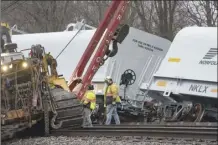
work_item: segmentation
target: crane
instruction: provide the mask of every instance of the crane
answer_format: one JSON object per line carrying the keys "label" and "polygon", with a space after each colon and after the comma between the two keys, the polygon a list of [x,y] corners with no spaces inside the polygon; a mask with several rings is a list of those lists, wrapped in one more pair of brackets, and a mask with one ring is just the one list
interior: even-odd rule
{"label": "crane", "polygon": [[[122,25],[120,24],[123,17],[127,9],[127,7],[129,3],[129,1],[121,1],[113,0],[111,4],[106,11],[104,19],[102,20],[100,24],[91,40],[82,56],[73,73],[70,79],[68,84],[70,92],[71,90],[72,92],[79,83],[80,85],[78,91],[76,94],[78,99],[81,99],[85,93],[86,87],[90,84],[93,77],[99,68],[104,62],[107,58],[105,60],[104,58],[106,54],[106,57],[111,57],[115,55],[117,51],[117,42],[122,44],[122,42],[128,34],[129,32],[129,26],[127,25]],[[83,77],[84,78],[81,78],[85,68],[93,53],[101,38],[103,39],[102,40],[88,68]],[[109,49],[109,45],[112,40],[113,42],[113,49],[111,52]],[[102,36],[105,31],[105,35],[103,37]]]}

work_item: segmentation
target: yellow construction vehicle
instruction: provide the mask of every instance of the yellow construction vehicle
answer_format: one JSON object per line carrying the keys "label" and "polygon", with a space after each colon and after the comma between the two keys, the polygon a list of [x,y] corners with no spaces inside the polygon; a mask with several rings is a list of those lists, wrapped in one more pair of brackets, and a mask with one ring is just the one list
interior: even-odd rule
{"label": "yellow construction vehicle", "polygon": [[[65,79],[58,74],[56,69],[57,63],[50,53],[46,53],[44,48],[40,45],[34,45],[29,49],[25,49],[17,53],[17,44],[11,42],[10,28],[8,24],[1,22],[1,43],[2,41],[1,50],[2,50],[1,57],[1,136],[2,140],[13,137],[17,133],[28,128],[32,128],[37,124],[41,123],[45,134],[49,134],[50,129],[57,129],[64,126],[66,124],[71,124],[81,126],[82,122],[83,107],[79,100],[77,100],[76,96],[70,92]],[[30,54],[29,58],[24,57],[23,51],[30,51]]]}

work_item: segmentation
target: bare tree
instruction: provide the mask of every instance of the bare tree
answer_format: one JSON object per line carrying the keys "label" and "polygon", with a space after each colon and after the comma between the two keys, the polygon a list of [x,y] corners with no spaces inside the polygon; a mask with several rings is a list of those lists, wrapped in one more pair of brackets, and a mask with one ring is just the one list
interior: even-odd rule
{"label": "bare tree", "polygon": [[88,24],[93,26],[96,27],[97,27],[100,22],[103,18],[104,17],[104,13],[106,9],[109,5],[110,2],[108,1],[77,1],[76,4],[77,4],[75,8],[74,6],[75,12],[76,10],[79,16],[80,14],[81,18],[85,19]]}
{"label": "bare tree", "polygon": [[24,30],[30,33],[33,32],[48,32],[59,31],[63,30],[66,25],[71,22],[75,22],[79,17],[79,12],[74,9],[78,6],[71,1],[26,1],[25,3],[21,3],[17,4],[18,6],[13,11],[9,10],[2,15],[2,17],[8,21],[11,25],[17,24],[19,27],[19,29],[26,29]]}
{"label": "bare tree", "polygon": [[171,40],[172,40],[175,34],[175,32],[177,29],[174,24],[176,23],[175,20],[175,18],[178,12],[177,11],[178,6],[179,2],[177,1],[165,1],[161,0],[159,1],[133,1],[134,5],[135,6],[133,6],[138,15],[143,30],[147,32],[155,34],[168,39]]}
{"label": "bare tree", "polygon": [[187,17],[188,16],[190,20],[191,21],[196,25],[201,26],[217,26],[217,1],[201,0],[199,1],[195,1],[183,2],[184,7],[185,7],[188,13]]}
{"label": "bare tree", "polygon": [[[181,29],[186,26],[193,25],[195,24],[199,26],[217,26],[217,1],[165,1],[161,0],[159,1],[133,1],[128,5],[127,11],[124,17],[124,22],[135,28],[140,29],[153,34],[172,40],[176,33]],[[4,11],[2,15],[2,18],[8,21],[12,25],[17,24],[20,30],[26,31],[30,33],[43,32],[49,32],[60,31],[64,30],[67,24],[85,19],[88,24],[97,27],[104,16],[105,12],[111,1],[22,1],[24,2],[19,1],[14,7],[6,8],[13,2],[9,1],[2,1],[1,7]]]}
{"label": "bare tree", "polygon": [[135,11],[136,11],[137,15],[139,18],[140,19],[141,27],[140,29],[142,29],[147,32],[151,33],[153,29],[152,26],[153,26],[152,22],[153,24],[153,16],[152,16],[154,13],[154,6],[152,1],[133,1],[133,6],[132,6]]}
{"label": "bare tree", "polygon": [[38,32],[46,32],[59,31],[63,29],[63,24],[65,23],[69,9],[68,11],[69,5],[69,1],[61,1],[63,2],[57,1],[30,1],[30,2],[26,4],[19,7],[18,10],[20,10],[25,16],[26,14],[26,20],[32,23],[31,24],[34,30]]}
{"label": "bare tree", "polygon": [[134,1],[130,2],[127,6],[126,11],[123,17],[123,19],[121,23],[124,23],[129,25],[129,26],[138,28],[140,25],[138,25],[138,20],[139,20],[137,15],[137,11],[136,13],[134,6]]}
{"label": "bare tree", "polygon": [[175,21],[174,23],[176,13],[176,9],[178,6],[179,1],[166,1],[160,0],[162,1],[154,1],[154,4],[156,12],[156,16],[157,16],[155,21],[154,21],[157,27],[158,32],[160,36],[170,40],[173,40],[174,36],[174,28],[173,28]]}

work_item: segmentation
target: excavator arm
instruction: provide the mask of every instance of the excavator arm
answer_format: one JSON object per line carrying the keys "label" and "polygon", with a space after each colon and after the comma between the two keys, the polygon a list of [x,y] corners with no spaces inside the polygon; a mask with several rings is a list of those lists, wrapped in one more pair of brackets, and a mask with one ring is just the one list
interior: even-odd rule
{"label": "excavator arm", "polygon": [[[82,99],[87,87],[91,82],[92,79],[99,68],[103,64],[106,59],[104,59],[105,56],[110,57],[114,56],[116,54],[117,50],[117,43],[122,43],[122,42],[129,32],[129,26],[127,25],[120,25],[122,19],[128,5],[129,1],[121,1],[113,0],[111,4],[107,10],[105,14],[105,17],[97,29],[88,46],[80,60],[77,66],[70,79],[69,83],[69,87],[70,91],[74,91],[73,90],[78,83],[78,81],[82,81],[80,84],[80,88],[76,94],[78,99]],[[105,31],[106,29],[106,32],[100,44],[98,49],[91,62],[86,72],[82,79],[81,77],[85,68],[95,49]],[[109,50],[109,45],[111,41],[112,39],[113,41],[113,49],[116,49],[112,51]]]}

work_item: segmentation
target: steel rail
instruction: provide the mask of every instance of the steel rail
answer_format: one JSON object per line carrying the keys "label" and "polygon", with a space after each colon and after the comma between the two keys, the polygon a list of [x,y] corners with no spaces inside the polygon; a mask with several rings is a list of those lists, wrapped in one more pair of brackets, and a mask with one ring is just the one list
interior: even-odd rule
{"label": "steel rail", "polygon": [[[139,126],[137,127],[144,126],[155,126],[162,127],[160,126],[164,127],[162,126],[169,127],[211,127],[218,128],[218,123],[201,122],[200,123],[198,122],[195,123],[193,122],[177,122],[173,123],[159,123],[161,124],[153,123],[125,123],[118,126]],[[109,126],[103,126],[106,127],[119,127],[116,125],[111,125]],[[102,125],[93,125],[96,127],[102,127]]]}
{"label": "steel rail", "polygon": [[52,131],[51,136],[58,136],[62,135],[67,136],[138,136],[157,137],[165,137],[184,138],[205,139],[210,139],[217,140],[218,131],[217,127],[180,127],[175,127],[153,126],[149,126],[129,125],[120,125],[118,126],[97,126],[90,128],[70,128],[66,129],[54,130]]}

